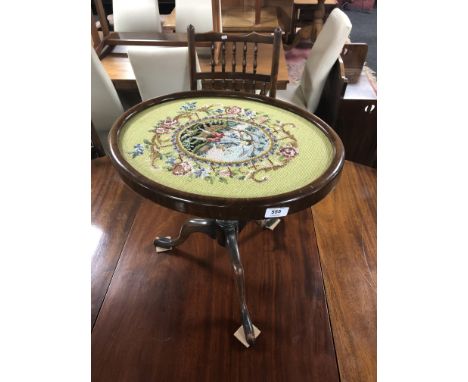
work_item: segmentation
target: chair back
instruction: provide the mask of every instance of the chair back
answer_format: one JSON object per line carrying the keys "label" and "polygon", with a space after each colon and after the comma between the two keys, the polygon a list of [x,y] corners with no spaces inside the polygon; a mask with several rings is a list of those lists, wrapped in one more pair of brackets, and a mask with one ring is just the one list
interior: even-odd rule
{"label": "chair back", "polygon": [[176,16],[176,32],[180,32],[182,33],[186,31],[189,24],[193,24],[199,32],[206,32],[213,31],[212,0],[176,0],[175,4]]}
{"label": "chair back", "polygon": [[352,25],[347,15],[338,8],[335,8],[330,14],[327,19],[311,50],[308,58],[305,64],[300,86],[309,111],[314,113],[319,103],[321,95],[329,73],[339,57],[344,45],[348,38],[352,27]]}
{"label": "chair back", "polygon": [[116,91],[111,81],[97,55],[93,47],[91,50],[91,120],[97,134],[105,151],[109,153],[109,147],[107,135],[116,119],[122,114],[124,110]]}
{"label": "chair back", "polygon": [[162,30],[158,4],[158,0],[113,0],[113,9],[114,31],[119,32],[140,32],[144,33],[161,32]]}
{"label": "chair back", "polygon": [[171,93],[190,90],[190,78],[188,48],[184,47],[137,46],[128,46],[128,56],[133,69],[140,94],[143,101],[152,98]]}
{"label": "chair back", "polygon": [[[253,33],[241,35],[210,32],[206,33],[195,33],[195,28],[191,25],[187,28],[190,64],[191,91],[197,89],[197,81],[201,81],[203,89],[219,89],[249,92],[253,93],[259,90],[262,95],[276,96],[276,90],[279,62],[279,58],[281,39],[281,28],[276,28],[273,35],[264,35],[253,32]],[[257,73],[258,49],[258,44],[272,44],[271,67],[270,73]],[[196,63],[197,55],[196,46],[204,44],[210,45],[210,71],[201,72],[196,70]]]}

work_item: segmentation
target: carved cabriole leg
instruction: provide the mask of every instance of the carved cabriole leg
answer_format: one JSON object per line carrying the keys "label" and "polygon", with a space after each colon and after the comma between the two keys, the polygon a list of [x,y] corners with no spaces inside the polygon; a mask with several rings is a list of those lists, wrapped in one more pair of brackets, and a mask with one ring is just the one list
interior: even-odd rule
{"label": "carved cabriole leg", "polygon": [[159,237],[154,240],[154,244],[156,247],[160,247],[169,249],[183,243],[192,233],[199,232],[205,233],[215,240],[216,236],[216,220],[212,219],[204,219],[194,218],[185,222],[181,228],[179,236],[175,239],[171,239],[163,237]]}
{"label": "carved cabriole leg", "polygon": [[247,307],[245,293],[245,289],[244,272],[240,257],[237,239],[238,235],[239,223],[236,221],[226,221],[218,220],[217,222],[224,232],[227,247],[230,253],[231,262],[233,267],[236,283],[240,300],[242,323],[246,339],[250,345],[254,345],[255,341],[255,337],[252,322]]}
{"label": "carved cabriole leg", "polygon": [[231,263],[233,268],[240,301],[242,324],[246,340],[250,345],[254,345],[255,341],[254,329],[252,323],[247,307],[245,293],[245,289],[244,272],[240,257],[237,239],[239,231],[245,226],[246,222],[242,222],[231,220],[225,220],[205,219],[193,218],[184,223],[177,238],[173,239],[163,237],[159,237],[154,240],[154,246],[169,249],[183,243],[192,233],[199,232],[204,233],[217,240],[220,245],[227,247],[230,254]]}

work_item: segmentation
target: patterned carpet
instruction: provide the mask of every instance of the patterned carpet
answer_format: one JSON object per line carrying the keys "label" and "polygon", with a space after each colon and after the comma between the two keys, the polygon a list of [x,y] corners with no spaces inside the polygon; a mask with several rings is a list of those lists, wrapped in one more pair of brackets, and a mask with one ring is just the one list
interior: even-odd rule
{"label": "patterned carpet", "polygon": [[288,69],[289,80],[291,84],[295,84],[299,83],[304,67],[305,62],[310,52],[310,47],[301,47],[301,45],[298,46],[288,51],[285,51],[285,56]]}

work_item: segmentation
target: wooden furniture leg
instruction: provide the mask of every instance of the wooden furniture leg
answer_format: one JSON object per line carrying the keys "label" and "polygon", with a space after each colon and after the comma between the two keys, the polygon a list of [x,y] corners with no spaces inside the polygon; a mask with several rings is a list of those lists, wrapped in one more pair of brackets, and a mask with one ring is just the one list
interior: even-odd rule
{"label": "wooden furniture leg", "polygon": [[173,239],[162,237],[157,237],[154,241],[154,246],[170,249],[184,242],[192,233],[199,232],[205,233],[214,239],[218,238],[218,243],[224,246],[228,249],[234,273],[237,289],[239,294],[242,323],[246,340],[250,345],[254,345],[255,341],[255,336],[253,326],[247,306],[246,302],[245,289],[244,270],[241,262],[237,239],[239,232],[246,223],[235,220],[222,220],[193,218],[184,223],[177,238]]}
{"label": "wooden furniture leg", "polygon": [[179,236],[174,239],[170,239],[166,237],[158,237],[154,240],[153,244],[157,247],[168,249],[174,247],[183,243],[192,233],[199,232],[205,233],[214,239],[216,236],[215,219],[204,219],[194,218],[189,220],[184,223],[180,230]]}
{"label": "wooden furniture leg", "polygon": [[323,26],[325,14],[325,6],[324,4],[325,0],[318,0],[317,8],[314,12],[313,31],[312,35],[311,37],[313,41],[315,41]]}
{"label": "wooden furniture leg", "polygon": [[262,0],[256,0],[255,3],[255,24],[260,24],[261,18],[261,12]]}
{"label": "wooden furniture leg", "polygon": [[[290,46],[288,46],[288,50],[298,45],[301,40],[310,39],[313,41],[315,41],[322,28],[324,23],[325,11],[325,0],[318,0],[318,3],[314,12],[314,19],[312,24],[307,26],[300,29],[297,33],[293,30],[292,33],[295,33],[294,39]],[[296,17],[295,13],[293,11],[293,17]],[[293,23],[295,30],[295,23]]]}
{"label": "wooden furniture leg", "polygon": [[226,241],[226,246],[230,253],[231,263],[233,268],[235,279],[240,301],[240,307],[241,311],[242,323],[246,340],[250,345],[254,345],[255,341],[255,338],[253,326],[247,306],[246,302],[245,289],[244,270],[241,262],[237,239],[238,235],[239,225],[238,221],[218,221],[219,226],[222,228]]}

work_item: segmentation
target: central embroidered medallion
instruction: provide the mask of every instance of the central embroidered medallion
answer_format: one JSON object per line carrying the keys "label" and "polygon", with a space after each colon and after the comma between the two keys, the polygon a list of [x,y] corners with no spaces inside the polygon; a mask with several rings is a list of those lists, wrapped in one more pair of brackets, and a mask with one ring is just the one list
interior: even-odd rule
{"label": "central embroidered medallion", "polygon": [[271,133],[268,128],[241,119],[227,118],[205,118],[181,129],[176,138],[175,142],[186,154],[193,157],[198,160],[220,164],[230,165],[249,162],[253,163],[269,155],[276,141],[275,137]]}
{"label": "central embroidered medallion", "polygon": [[211,182],[217,180],[223,183],[228,183],[228,179],[249,180],[264,182],[268,179],[267,173],[284,167],[298,155],[297,141],[291,131],[296,128],[294,124],[273,120],[267,115],[236,106],[210,105],[198,107],[196,102],[187,102],[181,106],[176,116],[157,121],[154,129],[149,131],[154,134],[151,140],[144,139],[143,144],[139,143],[135,144],[132,152],[127,153],[134,159],[148,152],[153,169],[165,169],[174,175],[195,178],[202,178]]}

